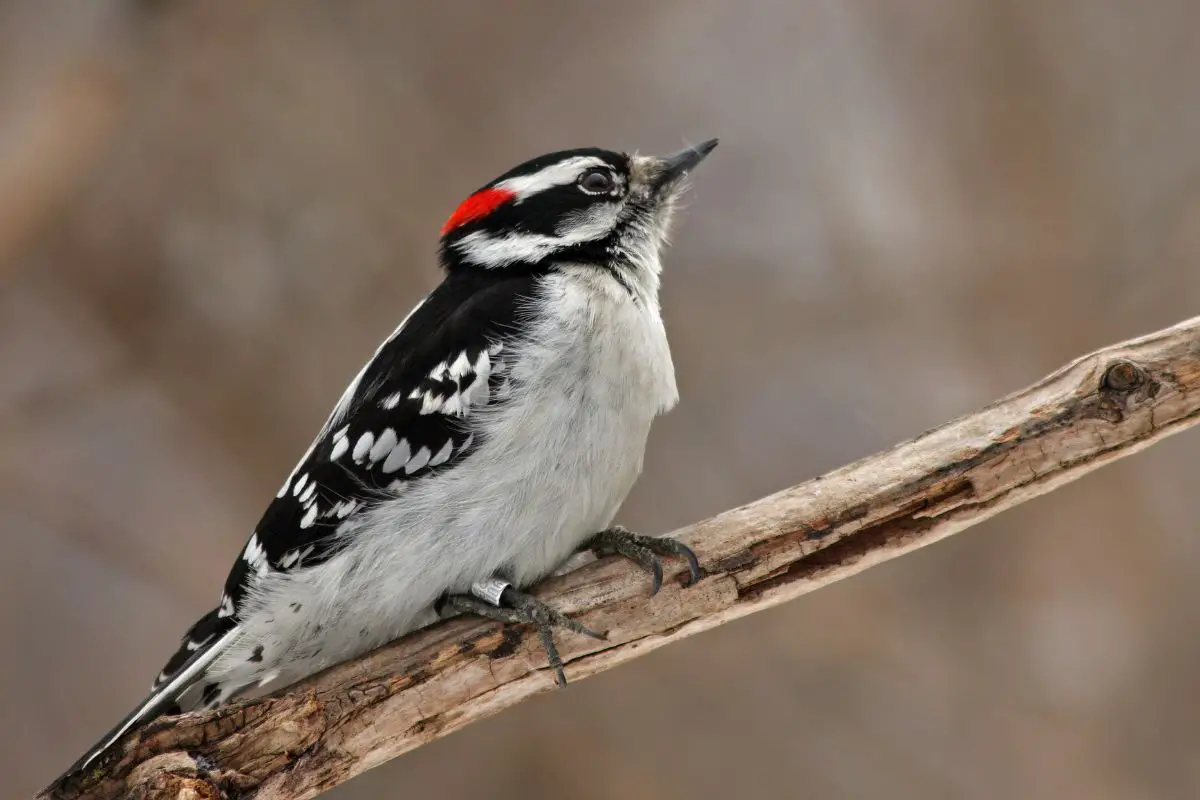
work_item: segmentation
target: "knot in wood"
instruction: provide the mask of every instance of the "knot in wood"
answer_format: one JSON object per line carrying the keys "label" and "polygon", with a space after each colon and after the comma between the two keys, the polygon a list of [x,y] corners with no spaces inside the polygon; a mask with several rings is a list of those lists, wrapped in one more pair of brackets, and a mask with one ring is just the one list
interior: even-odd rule
{"label": "knot in wood", "polygon": [[1122,394],[1130,393],[1145,383],[1148,377],[1142,368],[1130,361],[1122,360],[1111,363],[1106,370],[1101,382],[1101,389]]}

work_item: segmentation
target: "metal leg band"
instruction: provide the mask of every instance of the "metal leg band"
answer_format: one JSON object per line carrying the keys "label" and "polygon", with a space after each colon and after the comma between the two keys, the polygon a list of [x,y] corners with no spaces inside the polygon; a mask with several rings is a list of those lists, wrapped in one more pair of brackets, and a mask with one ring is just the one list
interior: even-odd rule
{"label": "metal leg band", "polygon": [[505,589],[510,588],[511,584],[509,582],[496,578],[491,578],[486,580],[473,583],[470,589],[470,593],[477,598],[494,606],[499,607],[501,597]]}

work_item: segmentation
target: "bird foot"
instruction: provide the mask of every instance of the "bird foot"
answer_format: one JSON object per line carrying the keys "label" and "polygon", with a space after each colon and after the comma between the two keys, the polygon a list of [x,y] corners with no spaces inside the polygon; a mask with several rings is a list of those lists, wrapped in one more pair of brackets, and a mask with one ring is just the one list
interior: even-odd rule
{"label": "bird foot", "polygon": [[634,533],[621,526],[617,525],[596,534],[584,543],[581,549],[591,550],[599,557],[615,554],[619,554],[637,563],[653,576],[652,596],[660,590],[663,578],[663,568],[659,557],[680,557],[687,560],[690,573],[689,586],[702,578],[702,571],[695,553],[686,545],[670,537],[655,537]]}
{"label": "bird foot", "polygon": [[560,687],[566,687],[566,681],[563,662],[554,641],[553,629],[559,627],[600,640],[607,640],[606,634],[597,632],[568,617],[537,598],[518,590],[506,582],[495,580],[481,582],[472,587],[472,594],[460,594],[448,595],[442,600],[441,607],[464,613],[474,614],[492,620],[508,623],[525,623],[534,627],[538,634],[550,666],[554,670],[556,682]]}

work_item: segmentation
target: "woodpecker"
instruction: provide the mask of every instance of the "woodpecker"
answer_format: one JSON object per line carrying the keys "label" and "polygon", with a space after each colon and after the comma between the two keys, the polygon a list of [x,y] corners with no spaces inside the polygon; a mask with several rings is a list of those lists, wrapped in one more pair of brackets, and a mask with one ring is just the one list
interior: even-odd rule
{"label": "woodpecker", "polygon": [[714,139],[663,158],[592,148],[554,152],[523,163],[471,194],[443,224],[439,252],[444,280],[407,315],[350,383],[315,439],[271,502],[228,575],[217,606],[192,625],[156,679],[147,698],[72,767],[68,775],[84,768],[133,727],[160,714],[207,708],[279,688],[401,636],[450,612],[530,624],[537,630],[558,684],[566,682],[551,630],[556,627],[602,637],[522,591],[581,551],[624,555],[652,573],[655,592],[662,581],[661,555],[686,558],[694,581],[701,575],[696,556],[671,538],[642,536],[611,524],[641,470],[651,421],[677,404],[677,385],[659,303],[661,256],[675,206],[690,173],[718,143]]}

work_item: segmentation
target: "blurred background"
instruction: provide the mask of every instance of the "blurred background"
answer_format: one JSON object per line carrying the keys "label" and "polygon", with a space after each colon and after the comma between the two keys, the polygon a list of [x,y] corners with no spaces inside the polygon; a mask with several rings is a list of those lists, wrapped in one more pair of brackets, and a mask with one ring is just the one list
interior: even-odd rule
{"label": "blurred background", "polygon": [[[548,150],[587,145],[660,153],[715,135],[723,144],[701,170],[668,259],[663,299],[683,403],[654,429],[643,478],[620,518],[633,528],[663,532],[865,456],[1027,384],[1084,351],[1193,316],[1200,307],[1200,6],[1191,0],[881,0],[520,2],[3,0],[0,4],[0,693],[0,774],[15,797],[41,787],[138,701],[186,626],[215,602],[227,569],[266,505],[361,362],[436,280],[436,229],[469,191],[520,161]],[[331,799],[436,798],[1192,798],[1200,796],[1200,495],[1195,486],[1200,439],[1191,432],[935,547],[519,707],[377,769],[328,795]]]}

